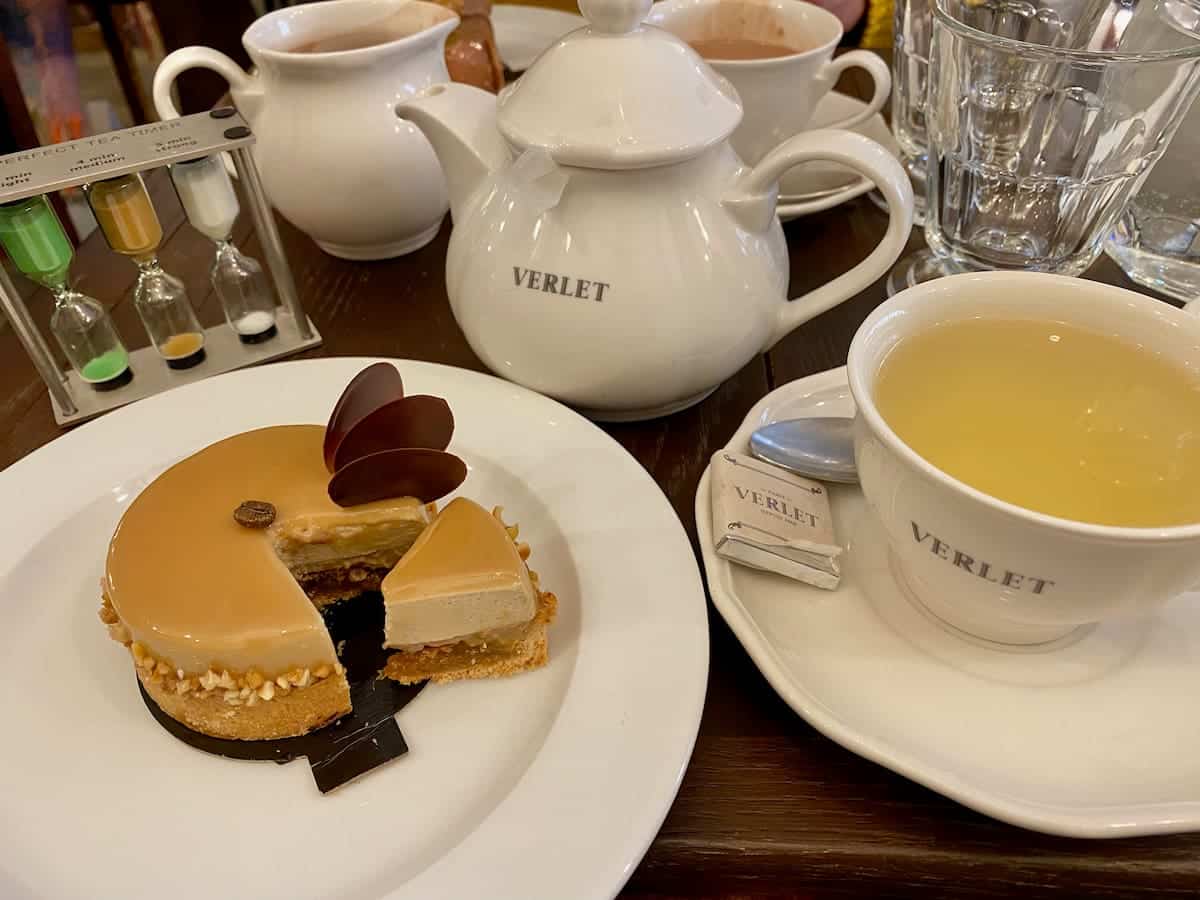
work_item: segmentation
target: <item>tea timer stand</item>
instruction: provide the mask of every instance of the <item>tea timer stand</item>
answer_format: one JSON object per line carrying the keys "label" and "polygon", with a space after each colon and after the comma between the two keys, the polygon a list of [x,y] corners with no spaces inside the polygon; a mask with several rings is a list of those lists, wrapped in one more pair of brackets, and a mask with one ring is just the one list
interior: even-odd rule
{"label": "tea timer stand", "polygon": [[252,218],[281,308],[276,313],[277,334],[263,343],[245,343],[227,321],[204,330],[205,361],[188,369],[169,369],[153,345],[128,352],[134,376],[128,385],[98,392],[73,369],[61,372],[42,334],[5,271],[0,266],[0,304],[47,387],[58,425],[74,424],[114,408],[205,377],[290,355],[321,344],[321,337],[301,307],[279,235],[250,151],[255,137],[236,110],[226,107],[203,113],[117,131],[0,157],[0,204],[229,151],[247,197]]}

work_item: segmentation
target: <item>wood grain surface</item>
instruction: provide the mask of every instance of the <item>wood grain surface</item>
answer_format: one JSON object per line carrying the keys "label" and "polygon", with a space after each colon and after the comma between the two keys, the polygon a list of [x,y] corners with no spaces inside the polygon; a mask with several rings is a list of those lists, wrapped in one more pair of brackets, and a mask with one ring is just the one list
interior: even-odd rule
{"label": "wood grain surface", "polygon": [[[678,796],[659,834],[621,896],[628,898],[850,897],[1192,897],[1200,895],[1200,835],[1090,843],[1045,837],[987,819],[852,754],[815,732],[776,696],[711,606],[711,663],[707,700],[696,748]],[[325,255],[306,237],[281,220],[280,227],[303,303],[326,340],[312,355],[374,355],[412,358],[482,369],[451,316],[444,288],[443,267],[449,224],[427,248],[401,259],[355,264]],[[757,358],[698,406],[657,422],[612,426],[607,429],[656,479],[695,542],[693,502],[697,481],[710,455],[730,437],[752,405],[775,385],[844,363],[851,337],[860,322],[885,296],[881,283],[798,329],[766,357]],[[864,257],[883,232],[887,218],[864,197],[842,207],[787,224],[793,296],[820,284]],[[9,329],[0,335],[0,465],[7,466],[58,435],[45,390]],[[149,180],[167,235],[162,264],[187,282],[205,325],[220,320],[220,310],[207,283],[213,245],[186,225],[164,172],[156,172]],[[129,299],[136,269],[93,236],[80,249],[73,271],[73,282],[109,305],[122,334],[135,346],[146,342]],[[1103,258],[1088,276],[1131,287],[1114,265]],[[49,317],[49,297],[39,291],[31,304],[43,326]],[[242,246],[259,255],[252,238]],[[250,234],[242,220],[238,237]]]}

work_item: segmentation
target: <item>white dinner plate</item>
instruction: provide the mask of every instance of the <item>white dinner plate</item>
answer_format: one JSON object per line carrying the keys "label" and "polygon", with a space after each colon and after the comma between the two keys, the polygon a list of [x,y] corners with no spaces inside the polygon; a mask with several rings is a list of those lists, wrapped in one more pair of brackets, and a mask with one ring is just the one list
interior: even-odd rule
{"label": "white dinner plate", "polygon": [[[789,170],[781,179],[777,215],[785,222],[841,205],[873,189],[873,183],[853,170],[835,163],[813,162]],[[866,106],[865,102],[835,91],[830,91],[818,102],[808,126],[809,130],[826,127],[861,110]],[[848,129],[872,139],[898,158],[899,150],[892,133],[881,115],[876,113],[858,125]]]}
{"label": "white dinner plate", "polygon": [[276,423],[323,423],[343,386],[371,360],[342,358],[278,364],[214,377],[129,406],[69,433],[1,472],[0,688],[0,898],[340,898],[547,898],[611,898],[645,852],[673,799],[695,740],[705,691],[708,649],[705,599],[693,551],[669,503],[642,467],[598,428],[554,401],[490,376],[420,362],[397,361],[408,391],[446,397],[458,423],[451,447],[471,468],[460,493],[504,508],[533,549],[531,564],[560,599],[546,668],[507,679],[430,685],[396,717],[411,752],[322,797],[303,759],[285,765],[225,760],[182,745],[155,722],[139,697],[128,655],[108,638],[96,617],[99,579],[111,530],[141,485],[173,461],[233,433]]}
{"label": "white dinner plate", "polygon": [[492,7],[491,18],[498,50],[505,65],[514,72],[521,72],[528,68],[544,50],[568,32],[586,25],[586,21],[579,15],[559,10],[512,4],[497,4]]}
{"label": "white dinner plate", "polygon": [[[821,732],[849,749],[986,814],[1030,829],[1075,837],[1119,837],[1200,829],[1200,717],[1196,710],[1196,686],[1200,681],[1200,593],[1184,594],[1150,618],[1103,623],[1054,648],[1002,649],[951,631],[908,598],[893,580],[885,538],[857,486],[829,485],[834,523],[846,550],[841,587],[831,592],[729,563],[713,553],[708,471],[698,487],[695,512],[712,601],[773,687],[791,707]],[[745,452],[753,428],[780,419],[853,413],[844,368],[802,379],[777,389],[755,406],[725,449]]]}

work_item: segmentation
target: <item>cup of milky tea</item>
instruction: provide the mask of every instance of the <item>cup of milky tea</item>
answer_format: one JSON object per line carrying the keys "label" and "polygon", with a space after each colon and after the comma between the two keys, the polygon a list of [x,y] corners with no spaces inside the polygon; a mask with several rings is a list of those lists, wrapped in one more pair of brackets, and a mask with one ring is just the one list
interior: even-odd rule
{"label": "cup of milky tea", "polygon": [[914,597],[939,619],[971,635],[1006,644],[1036,644],[1061,639],[1080,626],[1117,616],[1139,614],[1200,584],[1200,318],[1149,297],[1087,280],[1029,272],[986,272],[950,276],[909,288],[878,307],[858,330],[848,356],[848,381],[857,406],[855,453],[863,494],[888,533],[894,572]]}

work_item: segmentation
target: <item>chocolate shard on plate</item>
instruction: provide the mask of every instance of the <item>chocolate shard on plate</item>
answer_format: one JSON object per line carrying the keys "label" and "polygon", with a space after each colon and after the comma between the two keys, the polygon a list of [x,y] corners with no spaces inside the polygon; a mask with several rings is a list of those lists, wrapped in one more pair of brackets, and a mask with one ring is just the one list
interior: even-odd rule
{"label": "chocolate shard on plate", "polygon": [[335,470],[334,459],[338,446],[357,422],[380,407],[403,397],[404,391],[401,376],[393,365],[381,362],[370,365],[356,375],[343,391],[333,410],[326,428],[323,452],[326,467],[331,473]]}
{"label": "chocolate shard on plate", "polygon": [[456,489],[466,479],[467,467],[460,458],[444,451],[422,448],[402,448],[387,450],[360,457],[337,471],[330,480],[328,491],[330,498],[341,507],[353,506],[393,497],[415,497],[426,503],[432,502]]}
{"label": "chocolate shard on plate", "polygon": [[373,411],[353,425],[342,439],[335,452],[333,470],[337,472],[356,459],[386,450],[405,448],[423,448],[443,450],[448,446],[454,429],[454,418],[445,399],[424,395],[415,395],[390,402]]}

